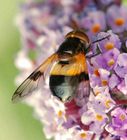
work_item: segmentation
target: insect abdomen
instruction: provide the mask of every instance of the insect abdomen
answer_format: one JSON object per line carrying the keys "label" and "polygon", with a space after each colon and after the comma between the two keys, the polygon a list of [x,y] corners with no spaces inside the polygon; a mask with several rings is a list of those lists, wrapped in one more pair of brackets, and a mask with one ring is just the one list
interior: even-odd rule
{"label": "insect abdomen", "polygon": [[51,75],[50,77],[50,81],[49,86],[50,84],[50,89],[53,95],[57,97],[64,102],[69,100],[73,98],[75,95],[76,90],[80,82],[84,80],[88,80],[89,78],[87,74],[82,73],[80,74],[75,76],[71,76],[57,75]]}

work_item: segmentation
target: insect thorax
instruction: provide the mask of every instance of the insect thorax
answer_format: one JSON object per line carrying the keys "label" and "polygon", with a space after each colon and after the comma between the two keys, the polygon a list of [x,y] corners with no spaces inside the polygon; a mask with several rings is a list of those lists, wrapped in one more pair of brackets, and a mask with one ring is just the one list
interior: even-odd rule
{"label": "insect thorax", "polygon": [[84,42],[77,38],[73,37],[74,38],[67,38],[60,46],[57,52],[61,54],[66,53],[64,52],[68,52],[72,54],[73,55],[74,55],[81,52],[85,54],[86,54],[86,49],[88,45],[86,45],[88,44]]}

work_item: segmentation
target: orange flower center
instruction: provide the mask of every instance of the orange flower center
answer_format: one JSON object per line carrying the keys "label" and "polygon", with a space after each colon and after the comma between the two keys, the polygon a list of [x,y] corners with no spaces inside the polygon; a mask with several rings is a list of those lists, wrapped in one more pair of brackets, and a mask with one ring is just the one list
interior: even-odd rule
{"label": "orange flower center", "polygon": [[110,108],[110,104],[113,102],[110,100],[106,100],[105,104],[106,108]]}
{"label": "orange flower center", "polygon": [[95,68],[94,73],[98,78],[100,75],[100,74],[97,68],[96,70]]}
{"label": "orange flower center", "polygon": [[62,117],[63,113],[61,110],[58,112],[58,117]]}
{"label": "orange flower center", "polygon": [[108,50],[110,50],[114,48],[114,44],[111,42],[107,42],[105,45],[105,49]]}
{"label": "orange flower center", "polygon": [[118,26],[122,26],[125,22],[124,18],[120,17],[115,19],[115,24]]}
{"label": "orange flower center", "polygon": [[126,117],[124,114],[121,114],[119,118],[123,121],[127,118]]}
{"label": "orange flower center", "polygon": [[84,132],[80,134],[80,137],[84,139],[85,138],[87,137],[87,134]]}
{"label": "orange flower center", "polygon": [[96,96],[101,93],[98,91],[96,91],[95,94]]}
{"label": "orange flower center", "polygon": [[99,32],[101,29],[101,28],[100,24],[97,23],[93,25],[92,28],[92,32],[95,33]]}
{"label": "orange flower center", "polygon": [[114,59],[112,59],[108,61],[108,66],[110,66],[114,65],[115,62]]}
{"label": "orange flower center", "polygon": [[103,120],[103,116],[98,114],[97,113],[96,118],[98,121],[102,121]]}
{"label": "orange flower center", "polygon": [[104,86],[108,85],[108,84],[107,80],[102,80],[102,85]]}

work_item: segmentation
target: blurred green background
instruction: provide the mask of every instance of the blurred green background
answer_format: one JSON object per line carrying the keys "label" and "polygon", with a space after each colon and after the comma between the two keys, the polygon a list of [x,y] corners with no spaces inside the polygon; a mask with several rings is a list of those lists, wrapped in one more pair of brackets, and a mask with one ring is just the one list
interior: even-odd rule
{"label": "blurred green background", "polygon": [[14,59],[16,54],[20,47],[20,38],[18,30],[15,26],[14,23],[14,19],[18,10],[19,2],[20,4],[21,0],[2,0],[0,3],[0,140],[45,140],[45,139],[42,132],[42,127],[40,123],[35,119],[32,117],[33,112],[31,108],[27,106],[20,103],[14,105],[11,101],[11,97],[16,87],[14,84],[14,79],[18,73],[18,70],[15,68],[14,63]]}
{"label": "blurred green background", "polygon": [[[31,108],[25,105],[18,103],[20,104],[12,104],[11,99],[11,97],[16,87],[14,84],[14,79],[18,73],[18,70],[15,68],[14,63],[14,59],[16,54],[20,47],[20,38],[18,30],[15,26],[14,23],[14,19],[18,10],[18,6],[21,1],[22,0],[2,0],[0,3],[0,140],[46,140],[43,135],[42,131],[42,127],[40,123],[35,119],[32,117],[33,112]],[[126,0],[125,0],[126,4],[127,2]]]}

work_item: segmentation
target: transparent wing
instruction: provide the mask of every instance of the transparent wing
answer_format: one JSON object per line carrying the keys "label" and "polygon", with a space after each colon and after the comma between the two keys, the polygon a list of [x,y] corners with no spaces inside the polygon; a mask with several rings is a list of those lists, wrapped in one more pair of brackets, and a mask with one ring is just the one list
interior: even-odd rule
{"label": "transparent wing", "polygon": [[54,54],[52,55],[37,68],[34,72],[29,75],[31,76],[27,76],[29,77],[25,80],[23,82],[17,89],[14,93],[12,97],[12,101],[15,102],[23,98],[24,97],[28,96],[29,95],[38,87],[38,83],[39,83],[41,77],[44,76],[44,73],[47,68],[52,65],[54,65],[52,64],[58,60],[58,58],[57,54]]}

